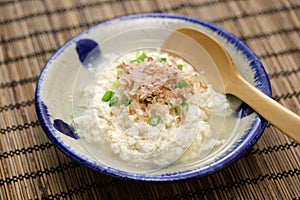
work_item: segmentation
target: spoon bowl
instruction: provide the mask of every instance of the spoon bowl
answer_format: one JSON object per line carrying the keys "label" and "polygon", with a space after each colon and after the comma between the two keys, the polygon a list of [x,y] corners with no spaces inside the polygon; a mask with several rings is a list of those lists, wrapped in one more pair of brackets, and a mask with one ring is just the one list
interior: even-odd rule
{"label": "spoon bowl", "polygon": [[[211,76],[218,76],[223,82],[212,82],[216,91],[226,94],[231,94],[237,97],[246,103],[262,116],[268,121],[297,142],[300,143],[300,136],[299,132],[300,126],[300,118],[298,115],[287,109],[246,81],[241,75],[229,55],[219,42],[203,32],[190,28],[179,28],[174,33],[169,36],[164,44],[164,48],[169,49],[189,52],[187,59],[195,66],[201,67],[201,63],[205,61],[205,71]],[[198,45],[190,46],[190,41],[185,39],[186,37],[179,36],[183,34],[196,41]],[[205,53],[208,57],[204,57]],[[212,58],[213,62],[210,62]],[[217,69],[218,73],[215,73]]]}

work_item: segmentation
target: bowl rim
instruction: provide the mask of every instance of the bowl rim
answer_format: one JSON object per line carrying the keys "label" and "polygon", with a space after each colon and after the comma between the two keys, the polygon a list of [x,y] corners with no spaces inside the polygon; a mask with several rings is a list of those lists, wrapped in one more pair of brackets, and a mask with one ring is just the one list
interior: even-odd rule
{"label": "bowl rim", "polygon": [[156,18],[160,19],[165,18],[179,20],[206,27],[207,28],[224,38],[238,49],[250,62],[250,66],[254,73],[255,79],[261,82],[255,86],[267,95],[271,97],[272,93],[269,79],[265,70],[258,58],[249,47],[244,44],[241,40],[229,32],[209,22],[186,16],[174,14],[150,13],[145,14],[137,14],[124,16],[106,21],[98,24],[82,32],[71,39],[62,46],[56,52],[46,63],[38,79],[35,94],[35,104],[36,112],[42,128],[50,140],[64,153],[78,162],[95,170],[115,177],[143,181],[170,181],[187,179],[209,175],[224,168],[238,159],[245,153],[255,144],[262,134],[267,125],[267,121],[259,115],[257,115],[251,125],[251,128],[247,132],[231,149],[226,152],[224,157],[219,157],[211,164],[200,168],[177,172],[167,173],[156,175],[137,174],[114,169],[110,167],[102,165],[83,156],[75,151],[66,144],[55,134],[46,105],[42,101],[40,93],[43,84],[43,80],[48,68],[50,68],[53,61],[67,48],[75,41],[79,39],[84,35],[95,29],[99,28],[106,25],[121,21],[143,18]]}

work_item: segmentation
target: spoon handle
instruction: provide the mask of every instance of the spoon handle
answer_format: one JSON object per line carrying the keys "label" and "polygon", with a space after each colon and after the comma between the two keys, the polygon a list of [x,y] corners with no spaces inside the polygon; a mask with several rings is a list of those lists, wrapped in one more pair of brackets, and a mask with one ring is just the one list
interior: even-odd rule
{"label": "spoon handle", "polygon": [[245,102],[268,121],[294,140],[300,144],[300,117],[296,114],[284,107],[280,104],[250,84],[244,79],[239,75],[235,77],[237,78],[233,78],[229,88],[228,87],[228,92],[238,97]]}

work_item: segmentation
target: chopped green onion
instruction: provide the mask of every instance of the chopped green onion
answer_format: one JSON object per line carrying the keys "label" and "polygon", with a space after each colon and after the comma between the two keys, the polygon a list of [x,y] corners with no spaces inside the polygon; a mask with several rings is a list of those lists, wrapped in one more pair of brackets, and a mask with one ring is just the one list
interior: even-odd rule
{"label": "chopped green onion", "polygon": [[179,64],[178,63],[177,68],[182,71],[183,67],[183,65],[181,64]]}
{"label": "chopped green onion", "polygon": [[149,57],[142,51],[138,51],[136,54],[136,59],[135,60],[131,60],[130,63],[138,62],[139,63],[145,60],[145,58]]}
{"label": "chopped green onion", "polygon": [[103,102],[107,102],[111,100],[110,99],[113,97],[114,93],[113,91],[109,90],[110,91],[105,91],[107,92],[103,95],[102,100]]}
{"label": "chopped green onion", "polygon": [[168,105],[168,102],[164,102],[164,105]]}
{"label": "chopped green onion", "polygon": [[123,73],[124,71],[124,69],[120,68],[116,68],[116,72],[118,76],[119,75]]}
{"label": "chopped green onion", "polygon": [[185,88],[187,88],[189,86],[187,82],[183,81],[178,82],[177,84],[180,89]]}
{"label": "chopped green onion", "polygon": [[117,88],[121,86],[120,80],[119,82],[118,80],[114,82],[113,85],[116,89]]}
{"label": "chopped green onion", "polygon": [[111,107],[117,104],[119,98],[116,96],[112,98],[111,99],[109,102],[109,106]]}
{"label": "chopped green onion", "polygon": [[167,59],[163,57],[159,59],[159,61],[164,62],[168,61],[167,60]]}
{"label": "chopped green onion", "polygon": [[175,114],[179,114],[179,110],[178,106],[175,106],[174,108]]}
{"label": "chopped green onion", "polygon": [[138,51],[136,55],[136,58],[139,60],[144,61],[145,58],[147,58],[147,55],[142,51]]}
{"label": "chopped green onion", "polygon": [[161,119],[159,116],[151,116],[149,119],[149,124],[154,127],[155,126],[159,124]]}
{"label": "chopped green onion", "polygon": [[187,103],[184,101],[180,104],[184,112],[187,113],[189,109],[189,107],[188,103]]}
{"label": "chopped green onion", "polygon": [[131,60],[130,63],[140,62],[136,59],[135,60]]}
{"label": "chopped green onion", "polygon": [[127,106],[131,104],[132,100],[130,99],[124,99],[122,102],[123,105]]}

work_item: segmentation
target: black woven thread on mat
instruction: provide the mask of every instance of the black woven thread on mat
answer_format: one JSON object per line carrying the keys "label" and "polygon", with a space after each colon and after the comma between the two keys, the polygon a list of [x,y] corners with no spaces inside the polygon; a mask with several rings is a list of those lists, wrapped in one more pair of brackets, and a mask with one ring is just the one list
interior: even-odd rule
{"label": "black woven thread on mat", "polygon": [[[76,7],[65,9],[59,9],[52,11],[45,12],[41,12],[13,19],[11,19],[5,20],[0,22],[0,25],[4,25],[14,21],[14,22],[19,21],[25,20],[31,18],[38,17],[42,15],[46,15],[57,14],[64,12],[71,11],[77,9],[82,9],[88,7],[101,6],[102,4],[106,4],[115,3],[115,1],[107,1],[105,2],[99,2],[88,4],[77,5]],[[46,31],[42,31],[23,36],[20,36],[6,40],[1,40],[0,43],[1,44],[16,41],[24,39],[42,34],[57,33],[79,28],[86,28],[96,23],[101,23],[98,21],[93,22],[95,23],[86,23],[78,25],[79,26],[66,27],[56,30]],[[217,1],[213,2],[199,3],[198,6],[202,6],[200,7],[211,5],[215,3],[219,3],[220,2]],[[172,8],[172,10],[181,8],[185,7],[183,3],[182,5],[178,6],[178,8]],[[111,19],[109,18],[106,19],[101,21],[105,21]],[[164,12],[162,11],[152,11],[155,12]],[[124,3],[124,2],[125,1],[121,2]]]}
{"label": "black woven thread on mat", "polygon": [[292,69],[284,70],[279,72],[275,72],[268,75],[269,79],[277,78],[282,77],[290,76],[290,75],[299,73],[300,71],[300,67],[296,68],[298,69]]}
{"label": "black woven thread on mat", "polygon": [[[19,17],[8,19],[1,21],[0,20],[0,25],[5,25],[13,22],[17,22],[33,18],[40,17],[46,15],[50,15],[63,13],[81,9],[99,6],[116,3],[118,2],[125,3],[133,0],[124,0],[120,1],[112,0],[108,0],[106,1],[93,2],[91,3],[79,4],[73,7],[65,8],[61,8],[50,11],[44,12],[38,12],[26,15]],[[218,3],[223,3],[219,1],[209,1],[207,2],[191,3],[185,2],[187,3],[182,3],[178,5],[171,7],[167,9],[155,10],[151,12],[165,12],[168,10],[176,11],[187,7],[191,7],[193,8],[211,6]]]}
{"label": "black woven thread on mat", "polygon": [[[0,6],[4,6],[3,7],[7,5],[17,3],[15,0],[5,0],[7,1],[2,1],[0,2]],[[25,1],[27,0],[22,0]]]}
{"label": "black woven thread on mat", "polygon": [[29,129],[31,127],[35,127],[40,125],[39,121],[37,120],[38,121],[33,121],[29,123],[27,123],[16,125],[10,126],[12,127],[1,128],[0,131],[1,134],[4,134],[16,131],[20,131],[24,129]]}
{"label": "black woven thread on mat", "polygon": [[103,22],[98,20],[93,23],[82,23],[78,25],[73,26],[63,27],[58,29],[46,30],[34,32],[26,35],[27,34],[19,36],[13,38],[5,39],[0,40],[0,44],[3,44],[15,42],[21,40],[25,40],[23,39],[35,37],[45,34],[46,35],[50,34],[54,34],[61,33],[67,31],[71,31],[77,29],[83,28],[87,28],[97,23]]}
{"label": "black woven thread on mat", "polygon": [[15,87],[19,85],[22,85],[30,83],[34,83],[38,80],[38,76],[32,76],[34,77],[30,77],[22,79],[21,79],[17,81],[13,80],[15,81],[5,82],[7,83],[1,83],[0,85],[0,89],[11,88]]}
{"label": "black woven thread on mat", "polygon": [[[284,6],[280,8],[273,8],[262,11],[251,13],[245,13],[240,15],[222,18],[221,19],[217,19],[210,21],[213,23],[224,23],[222,22],[237,20],[242,18],[255,17],[264,15],[268,15],[281,12],[285,12],[287,11],[300,9],[300,5],[294,5],[290,7],[288,7]],[[166,12],[170,10],[174,12],[175,11],[176,11],[187,8],[193,8],[193,9],[201,7],[202,8],[208,6],[212,6],[215,4],[224,3],[228,1],[209,1],[207,2],[189,3],[189,2],[178,4],[180,5],[173,6],[169,8],[166,8],[158,10],[154,10],[153,12]]]}
{"label": "black woven thread on mat", "polygon": [[4,111],[6,111],[16,109],[21,109],[19,108],[30,106],[34,104],[34,99],[26,101],[24,101],[19,103],[6,105],[0,107],[0,113]]}
{"label": "black woven thread on mat", "polygon": [[[263,15],[276,13],[279,12],[288,11],[292,9],[299,9],[300,5],[295,5],[297,6],[288,7],[284,7],[277,9],[271,9],[263,11],[252,13],[247,14],[243,14],[239,16],[235,16],[226,18],[218,19],[211,21],[214,23],[220,23],[226,21],[232,20],[236,20],[241,18],[245,18],[247,17]],[[38,52],[36,53],[18,57],[14,58],[11,58],[4,61],[0,61],[0,64],[6,64],[26,58],[30,58],[39,55],[43,55],[46,53],[54,53],[55,51],[54,49],[50,49],[50,50]],[[191,5],[192,4],[188,3],[186,4],[182,4],[178,6],[169,9],[174,10],[185,7],[190,7],[190,6],[194,7],[201,6],[200,3]],[[283,55],[293,53],[299,53],[299,49],[291,49],[287,51],[280,52],[279,55]],[[44,14],[48,15],[61,12],[66,11],[66,9],[59,9],[55,11],[50,11],[42,13],[39,13],[39,15]],[[279,54],[277,53],[275,54],[270,54],[262,55],[261,58],[276,56]],[[22,16],[20,20],[24,18],[31,17],[37,17],[33,15],[28,15],[30,16]],[[5,22],[0,22],[2,25],[9,22]],[[163,12],[160,10],[156,12]],[[17,20],[19,19],[15,19],[13,20]]]}
{"label": "black woven thread on mat", "polygon": [[276,99],[276,101],[289,99],[294,97],[298,98],[300,95],[300,91],[293,91],[292,93],[288,92],[284,94],[279,95],[275,95],[273,98],[275,101]]}
{"label": "black woven thread on mat", "polygon": [[[97,2],[95,3],[78,5],[75,7],[70,8],[66,9],[57,9],[53,11],[43,12],[41,12],[13,19],[5,20],[1,22],[0,23],[2,25],[4,25],[13,21],[15,21],[13,22],[25,20],[29,18],[39,17],[41,15],[45,15],[58,14],[64,12],[70,11],[76,9],[81,9],[87,7],[93,7],[98,5],[114,3],[116,1],[107,1],[103,2]],[[270,14],[276,13],[279,12],[290,11],[291,9],[295,10],[300,8],[300,4],[295,6],[289,7],[284,7],[276,9],[271,9],[263,11],[252,13],[247,14],[243,14],[239,16],[234,16],[232,17],[213,20],[214,23],[228,21],[235,20],[248,17],[255,16]],[[188,7],[197,8],[197,7],[201,7],[210,6],[217,3],[222,3],[218,1],[208,1],[210,2],[191,3],[182,3],[179,5],[170,8],[165,10],[161,10],[153,11],[154,12],[166,12],[164,11],[170,10],[174,11]],[[23,36],[19,37],[23,39]],[[262,36],[257,36],[260,37]]]}
{"label": "black woven thread on mat", "polygon": [[[101,5],[114,3],[117,1],[105,1],[103,2],[99,2],[88,4],[84,4],[78,5],[74,7],[68,8],[62,8],[51,11],[43,12],[39,12],[27,15],[20,17],[13,18],[0,21],[0,25],[5,25],[12,22],[16,22],[26,20],[32,18],[39,17],[45,15],[50,15],[68,12],[69,11],[80,9],[87,7],[90,7],[101,6]],[[256,16],[266,15],[293,10],[299,9],[300,5],[294,5],[290,7],[288,7],[284,6],[280,8],[266,10],[247,14],[242,14],[237,16],[227,17],[220,19],[212,20],[213,23],[219,23],[227,21],[237,20],[238,19]],[[165,12],[169,10],[176,11],[186,8],[190,7],[191,8],[196,8],[200,7],[211,6],[218,3],[223,3],[219,1],[207,1],[209,2],[189,3],[190,2],[180,4],[175,6],[171,6],[171,7],[158,10],[154,10],[151,12]]]}
{"label": "black woven thread on mat", "polygon": [[287,11],[300,9],[300,5],[294,5],[290,7],[282,6],[284,7],[274,9],[274,8],[269,9],[262,11],[251,13],[244,13],[240,15],[233,16],[227,17],[220,19],[213,20],[210,22],[215,23],[222,23],[228,21],[232,21],[246,18],[253,17],[257,17],[265,15],[269,15],[278,13],[283,12],[287,12]]}
{"label": "black woven thread on mat", "polygon": [[276,180],[289,177],[299,176],[300,174],[300,169],[295,169],[293,170],[285,171],[278,173],[274,173],[262,175],[258,176],[260,177],[252,178],[253,179],[248,178],[238,181],[219,185],[210,187],[208,188],[195,191],[191,191],[185,192],[181,194],[172,195],[163,197],[158,199],[168,200],[168,199],[172,200],[177,199],[187,199],[205,195],[214,191],[218,191],[219,190],[224,191],[229,190],[234,188],[238,188],[245,185],[250,184],[252,185],[265,180]]}
{"label": "black woven thread on mat", "polygon": [[290,48],[292,49],[288,49],[280,51],[275,53],[276,52],[272,53],[268,53],[258,56],[260,59],[272,58],[270,57],[280,56],[293,54],[297,54],[300,53],[300,49],[296,48]]}
{"label": "black woven thread on mat", "polygon": [[104,178],[104,181],[100,182],[96,182],[92,184],[89,184],[81,186],[78,188],[69,190],[65,192],[54,194],[49,195],[42,199],[59,199],[63,198],[72,197],[73,195],[77,195],[83,193],[84,193],[93,189],[102,188],[100,189],[105,189],[107,188],[117,186],[126,183],[125,181],[118,179],[114,179],[107,181],[106,182]]}
{"label": "black woven thread on mat", "polygon": [[37,145],[35,145],[31,147],[18,149],[12,151],[0,153],[0,159],[4,159],[10,157],[14,157],[12,156],[24,154],[31,153],[35,151],[40,151],[51,148],[52,146],[53,148],[53,143],[47,142],[48,143]]}
{"label": "black woven thread on mat", "polygon": [[[204,195],[210,192],[218,190],[226,190],[243,186],[247,184],[256,184],[260,181],[269,180],[275,180],[289,177],[298,176],[300,175],[300,169],[295,169],[293,170],[285,171],[278,173],[273,173],[269,174],[261,175],[255,178],[248,178],[234,182],[207,188],[201,190],[193,191],[186,193],[173,196],[164,197],[163,199],[183,199],[200,195]],[[63,172],[62,171],[76,168],[80,166],[77,162],[70,162],[59,166],[48,168],[50,169],[39,170],[35,172],[21,174],[21,175],[6,178],[0,180],[0,187],[4,184],[10,184],[13,182],[17,182],[21,181],[25,179],[37,178],[43,176],[44,174],[49,175],[53,173]],[[118,179],[112,179],[112,181],[108,181],[104,183],[103,182],[95,183],[88,185],[82,186],[79,188],[58,194],[50,195],[49,198],[58,198],[62,197],[71,196],[74,194],[77,194],[101,187],[102,189],[103,185],[109,186],[113,186],[117,183],[126,183]]]}
{"label": "black woven thread on mat", "polygon": [[241,36],[240,39],[244,41],[255,40],[265,38],[272,36],[284,34],[290,34],[296,32],[297,34],[300,30],[300,28],[298,27],[293,27],[291,28],[286,28],[274,31],[273,31],[266,33],[261,33],[250,35],[245,36]]}
{"label": "black woven thread on mat", "polygon": [[25,179],[34,179],[40,177],[44,175],[50,175],[50,174],[62,172],[62,171],[76,168],[80,166],[78,163],[74,162],[68,162],[70,163],[65,163],[59,166],[55,167],[50,167],[48,170],[47,168],[42,170],[40,170],[33,172],[21,174],[17,176],[7,177],[4,179],[0,179],[0,186],[4,185],[5,184],[10,184],[13,182],[17,182],[22,181]]}
{"label": "black woven thread on mat", "polygon": [[[88,5],[83,4],[85,5],[82,6],[91,7],[96,6],[94,5],[102,3],[106,4],[110,4],[107,2],[113,2],[111,3],[123,1],[125,0],[111,0],[109,1],[89,3]],[[7,1],[0,2],[0,6],[5,6],[11,4],[13,4],[18,3],[14,0],[5,0]],[[232,0],[223,0],[220,2],[227,2]],[[247,0],[234,0],[237,1],[249,1]],[[22,2],[28,1],[32,1],[30,0],[22,0]],[[130,0],[133,1],[134,1],[134,0]],[[215,1],[218,2],[220,1]],[[136,0],[137,1],[139,0]]]}
{"label": "black woven thread on mat", "polygon": [[[119,1],[113,0],[109,0],[105,1],[101,1],[90,3],[83,4],[79,4],[73,7],[65,8],[59,8],[51,11],[41,12],[32,13],[21,17],[12,18],[1,21],[0,20],[0,25],[5,25],[13,22],[17,22],[30,19],[33,18],[37,18],[46,15],[50,15],[64,13],[68,12],[85,8],[90,7],[100,6],[108,4],[110,4],[118,2]],[[131,1],[129,0],[121,0],[124,1]]]}
{"label": "black woven thread on mat", "polygon": [[280,151],[284,151],[288,149],[299,147],[299,144],[293,141],[291,143],[287,143],[274,146],[270,147],[268,147],[261,149],[253,149],[249,152],[252,154],[269,154],[271,153]]}
{"label": "black woven thread on mat", "polygon": [[[295,170],[284,171],[284,172],[261,175],[258,177],[250,179],[250,178],[245,179],[233,182],[201,189],[197,189],[196,191],[190,191],[179,194],[157,198],[155,199],[164,199],[162,200],[169,199],[171,200],[176,199],[187,199],[200,196],[205,195],[212,192],[220,190],[223,191],[229,190],[233,188],[238,188],[248,184],[256,184],[261,181],[268,180],[276,180],[289,177],[298,176],[300,175],[300,169],[293,169]],[[51,199],[59,199],[68,197],[72,197],[73,195],[87,192],[93,189],[110,187],[122,184],[126,184],[126,181],[118,179],[111,179],[113,180],[99,182],[87,185],[80,186],[79,188],[74,189],[64,192],[56,194],[52,194],[44,198]],[[10,179],[10,182],[18,180]],[[1,180],[0,183],[1,186]]]}
{"label": "black woven thread on mat", "polygon": [[16,57],[12,58],[5,59],[4,61],[0,61],[0,64],[9,64],[11,63],[20,61],[26,59],[34,58],[38,56],[42,56],[48,54],[52,54],[56,52],[58,50],[54,49],[47,49],[49,50],[44,50],[37,52],[32,53],[21,56]]}

